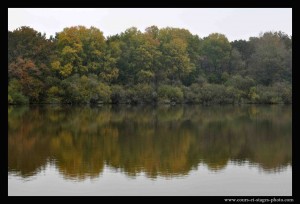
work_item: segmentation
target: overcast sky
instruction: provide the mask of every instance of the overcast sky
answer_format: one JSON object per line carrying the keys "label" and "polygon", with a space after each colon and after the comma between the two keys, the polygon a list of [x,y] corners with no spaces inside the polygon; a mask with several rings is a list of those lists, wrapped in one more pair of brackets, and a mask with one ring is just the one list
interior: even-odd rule
{"label": "overcast sky", "polygon": [[230,41],[238,39],[243,39],[247,40],[251,36],[258,36],[260,32],[273,31],[282,31],[292,36],[292,8],[237,8],[233,9],[227,8],[172,8],[168,9],[164,8],[94,8],[88,9],[46,8],[42,9],[36,8],[32,9],[28,8],[8,8],[8,30],[12,31],[17,28],[24,25],[29,26],[40,32],[47,34],[47,37],[61,31],[66,27],[81,25],[88,27],[93,26],[98,28],[107,36],[120,33],[133,26],[142,31],[153,24],[161,28],[169,26],[169,27],[186,28],[192,33],[197,35],[202,38],[214,32],[218,32],[226,35]]}

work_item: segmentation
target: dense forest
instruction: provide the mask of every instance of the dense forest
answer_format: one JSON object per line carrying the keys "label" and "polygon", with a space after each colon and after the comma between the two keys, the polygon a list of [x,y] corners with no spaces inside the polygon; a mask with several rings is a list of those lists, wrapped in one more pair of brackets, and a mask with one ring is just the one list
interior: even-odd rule
{"label": "dense forest", "polygon": [[87,103],[128,103],[132,104],[147,103],[155,104],[160,103],[199,103],[203,104],[246,103],[292,103],[292,37],[282,32],[269,32],[263,33],[258,37],[251,37],[247,40],[237,40],[230,42],[225,35],[218,33],[213,33],[203,39],[185,29],[168,27],[159,29],[155,26],[147,27],[143,33],[134,27],[128,29],[124,32],[104,38],[103,32],[94,27],[87,28],[83,26],[68,27],[48,38],[43,34],[27,26],[23,26],[13,31],[8,31],[8,104],[44,103],[68,103],[72,104]]}

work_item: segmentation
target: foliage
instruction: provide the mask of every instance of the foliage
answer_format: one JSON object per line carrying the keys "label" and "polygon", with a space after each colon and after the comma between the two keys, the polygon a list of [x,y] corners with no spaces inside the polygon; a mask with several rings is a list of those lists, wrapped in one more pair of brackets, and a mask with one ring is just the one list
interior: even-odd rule
{"label": "foliage", "polygon": [[184,96],[182,91],[180,87],[176,87],[168,85],[161,85],[158,90],[158,97],[160,101],[166,102],[170,102],[181,103],[183,100],[183,96]]}
{"label": "foliage", "polygon": [[28,97],[24,96],[21,91],[21,85],[19,81],[15,79],[14,79],[9,82],[8,91],[8,103],[11,104],[25,104],[29,102],[29,101]]}
{"label": "foliage", "polygon": [[200,88],[199,95],[199,100],[204,104],[212,104],[216,103],[218,104],[231,103],[235,103],[239,102],[239,94],[238,90],[233,87],[225,87],[224,85],[214,84],[205,84],[204,86]]}
{"label": "foliage", "polygon": [[136,103],[259,103],[292,103],[292,37],[280,32],[266,32],[257,37],[251,37],[248,41],[244,40],[229,41],[225,35],[218,33],[213,33],[203,39],[185,29],[168,27],[159,29],[155,26],[149,26],[143,33],[134,27],[128,29],[121,33],[105,38],[100,30],[94,27],[75,26],[65,28],[54,37],[47,39],[45,35],[29,27],[24,26],[12,31],[8,31],[8,78],[9,84],[8,103]]}

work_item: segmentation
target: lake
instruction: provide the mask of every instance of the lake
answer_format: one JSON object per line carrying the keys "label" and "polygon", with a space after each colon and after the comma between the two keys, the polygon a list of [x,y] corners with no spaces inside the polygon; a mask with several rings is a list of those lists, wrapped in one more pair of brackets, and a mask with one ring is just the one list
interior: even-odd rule
{"label": "lake", "polygon": [[244,195],[263,196],[267,195],[278,196],[292,196],[292,105],[248,105],[234,106],[230,105],[222,106],[182,105],[170,106],[129,106],[125,105],[113,106],[108,105],[100,106],[92,106],[45,105],[41,106],[8,106],[8,195],[204,195],[221,196]]}

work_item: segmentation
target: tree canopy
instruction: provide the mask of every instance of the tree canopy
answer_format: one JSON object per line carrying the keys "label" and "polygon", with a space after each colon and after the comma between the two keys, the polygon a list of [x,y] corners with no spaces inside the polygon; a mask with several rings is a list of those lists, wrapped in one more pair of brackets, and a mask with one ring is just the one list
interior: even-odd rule
{"label": "tree canopy", "polygon": [[160,29],[156,26],[150,26],[143,32],[134,27],[130,28],[119,34],[104,37],[103,32],[95,27],[76,26],[65,28],[54,37],[47,38],[45,33],[43,34],[27,26],[23,26],[13,31],[8,31],[8,104],[35,103],[195,103],[292,103],[292,37],[282,32],[269,32],[263,33],[257,37],[252,37],[247,40],[236,40],[231,43],[223,33],[213,33],[206,37],[202,38],[185,29],[168,27]]}

